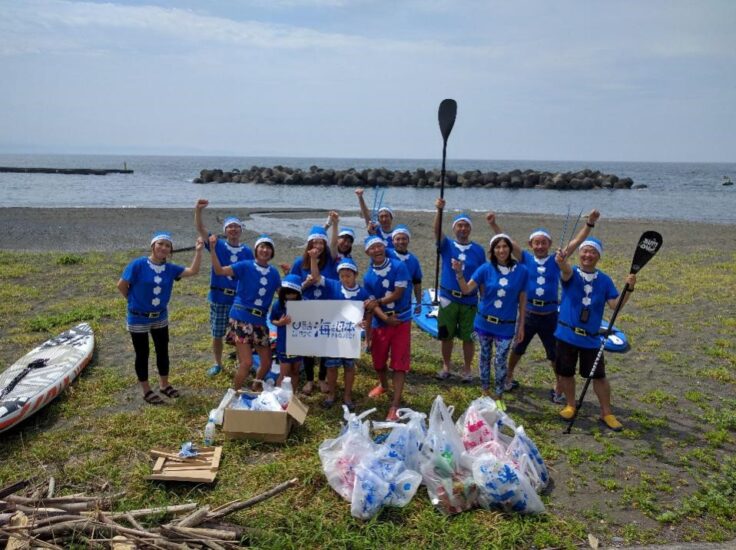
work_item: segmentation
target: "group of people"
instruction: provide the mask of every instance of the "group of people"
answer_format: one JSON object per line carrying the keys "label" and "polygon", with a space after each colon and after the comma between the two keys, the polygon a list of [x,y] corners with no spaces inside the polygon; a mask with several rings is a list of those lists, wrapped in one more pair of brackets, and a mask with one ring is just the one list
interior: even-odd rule
{"label": "group of people", "polygon": [[[408,250],[412,234],[406,225],[395,225],[392,209],[381,205],[372,213],[365,204],[362,189],[355,190],[368,233],[362,245],[369,262],[360,285],[358,265],[354,259],[355,230],[340,226],[339,213],[331,211],[324,226],[313,226],[307,234],[304,252],[289,265],[273,266],[274,242],[266,233],[258,236],[253,250],[241,242],[243,223],[236,216],[224,219],[221,237],[206,231],[202,215],[209,202],[200,198],[195,205],[195,225],[199,235],[190,267],[169,263],[174,244],[170,233],[156,233],[150,242],[150,255],[135,259],[125,269],[117,287],[128,302],[127,327],[134,345],[136,373],[146,402],[159,405],[164,401],[148,384],[149,331],[155,347],[160,384],[159,394],[172,399],[180,394],[169,382],[167,306],[174,281],[198,274],[204,247],[210,252],[212,269],[208,296],[214,365],[207,371],[212,377],[222,371],[224,341],[236,347],[238,364],[232,387],[240,390],[252,369],[254,352],[260,359],[252,387],[256,390],[271,368],[272,352],[267,318],[277,330],[275,355],[281,369],[277,384],[286,376],[298,381],[303,370],[305,379],[301,391],[310,395],[315,389],[315,365],[326,409],[337,400],[338,370],[344,370],[343,403],[353,411],[354,359],[328,357],[299,357],[286,353],[286,330],[291,321],[286,308],[289,300],[353,300],[363,303],[366,341],[378,382],[368,395],[372,398],[391,393],[387,420],[396,420],[411,357],[411,321],[422,305],[422,271],[419,258]],[[513,373],[534,335],[539,336],[555,376],[549,399],[564,406],[558,414],[569,421],[575,414],[575,373],[589,377],[601,343],[599,332],[605,306],[615,308],[619,295],[610,277],[595,267],[603,254],[603,244],[590,234],[601,214],[591,210],[583,227],[570,240],[554,249],[550,232],[543,228],[534,229],[528,237],[529,250],[525,250],[500,228],[494,212],[485,215],[492,234],[487,248],[471,240],[472,220],[468,214],[459,214],[451,221],[452,236],[444,235],[441,220],[446,201],[438,197],[434,225],[441,270],[438,292],[438,336],[441,342],[442,367],[435,376],[442,381],[451,377],[451,357],[456,338],[462,345],[463,364],[460,380],[472,383],[476,339],[480,348],[478,367],[482,392],[498,399],[519,386]],[[617,432],[623,427],[611,410],[609,386],[602,357],[593,374],[593,386],[601,407],[601,422]],[[569,257],[577,250],[580,263],[572,266]],[[637,278],[630,274],[626,281],[633,291]]]}

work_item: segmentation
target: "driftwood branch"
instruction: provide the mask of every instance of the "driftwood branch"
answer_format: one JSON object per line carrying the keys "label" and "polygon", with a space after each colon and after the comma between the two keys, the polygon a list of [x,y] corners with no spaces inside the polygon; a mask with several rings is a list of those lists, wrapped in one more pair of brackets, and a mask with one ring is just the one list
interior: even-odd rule
{"label": "driftwood branch", "polygon": [[259,495],[243,501],[239,501],[211,513],[206,516],[206,520],[209,521],[220,518],[235,512],[252,506],[270,498],[294,486],[298,483],[298,479],[295,478],[278,485],[267,491]]}

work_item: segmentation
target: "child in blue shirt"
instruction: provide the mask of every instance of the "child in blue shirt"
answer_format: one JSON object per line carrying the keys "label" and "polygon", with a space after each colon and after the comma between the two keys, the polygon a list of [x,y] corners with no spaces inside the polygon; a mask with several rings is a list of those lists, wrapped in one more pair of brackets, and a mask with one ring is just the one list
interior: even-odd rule
{"label": "child in blue shirt", "polygon": [[280,386],[284,377],[290,377],[295,384],[298,380],[302,360],[301,356],[287,355],[286,350],[286,328],[291,322],[291,318],[286,312],[286,301],[302,300],[302,290],[300,277],[290,273],[282,279],[280,288],[278,292],[278,298],[271,308],[270,319],[273,325],[277,327],[276,352],[280,368],[280,373],[276,386]]}

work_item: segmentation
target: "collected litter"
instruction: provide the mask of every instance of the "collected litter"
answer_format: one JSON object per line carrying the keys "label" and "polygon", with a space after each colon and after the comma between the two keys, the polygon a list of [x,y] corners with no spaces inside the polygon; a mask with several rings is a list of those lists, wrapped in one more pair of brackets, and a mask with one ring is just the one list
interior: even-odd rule
{"label": "collected litter", "polygon": [[425,485],[432,504],[443,513],[449,515],[479,507],[526,514],[544,512],[544,506],[538,494],[549,484],[549,473],[536,445],[492,399],[485,397],[474,400],[456,422],[452,421],[453,407],[447,406],[441,396],[437,396],[431,408],[428,420],[425,414],[408,409],[399,409],[399,422],[373,422],[373,430],[391,430],[372,440],[369,421],[364,420],[375,408],[357,415],[345,409],[345,425],[338,438],[325,440],[318,449],[323,470],[331,487],[351,504],[351,513],[355,518],[368,519],[376,514],[385,506],[405,506],[414,496],[420,483]]}

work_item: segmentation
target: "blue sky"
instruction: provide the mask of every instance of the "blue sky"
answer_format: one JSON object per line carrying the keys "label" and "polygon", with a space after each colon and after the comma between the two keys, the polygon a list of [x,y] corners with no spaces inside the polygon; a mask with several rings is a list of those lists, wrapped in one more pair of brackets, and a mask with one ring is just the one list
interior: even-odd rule
{"label": "blue sky", "polygon": [[559,160],[736,161],[736,1],[637,1],[325,0],[277,0],[86,2],[55,0],[0,0],[0,152],[31,152],[397,158],[435,158],[442,149],[436,114],[439,102],[447,96],[458,100],[458,118],[447,150],[454,158]]}

